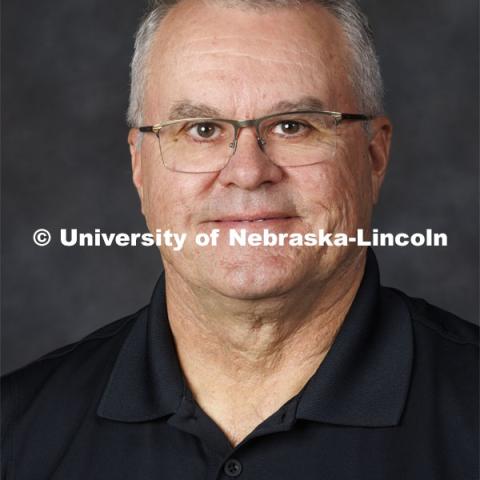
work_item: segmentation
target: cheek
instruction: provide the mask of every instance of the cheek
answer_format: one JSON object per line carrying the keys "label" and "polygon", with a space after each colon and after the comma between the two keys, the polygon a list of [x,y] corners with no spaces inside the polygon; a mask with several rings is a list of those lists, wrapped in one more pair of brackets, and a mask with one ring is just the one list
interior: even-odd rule
{"label": "cheek", "polygon": [[309,220],[309,226],[312,231],[322,228],[330,232],[353,232],[367,222],[371,206],[369,193],[370,187],[366,170],[367,158],[348,156],[341,151],[341,155],[336,157],[333,162],[326,162],[309,167],[308,175],[303,175],[298,181],[301,186],[298,190],[301,194],[302,204],[305,209],[305,215]]}
{"label": "cheek", "polygon": [[194,227],[195,213],[201,204],[205,192],[211,180],[205,175],[192,175],[169,171],[161,164],[156,163],[158,159],[148,159],[142,172],[144,183],[144,209],[146,220],[150,230],[160,229],[165,230],[169,229],[176,233],[187,233]]}
{"label": "cheek", "polygon": [[160,175],[150,176],[145,188],[145,214],[147,222],[150,228],[159,228],[163,230],[170,229],[180,233],[182,228],[190,214],[190,207],[191,203],[186,194],[170,179],[168,175]]}

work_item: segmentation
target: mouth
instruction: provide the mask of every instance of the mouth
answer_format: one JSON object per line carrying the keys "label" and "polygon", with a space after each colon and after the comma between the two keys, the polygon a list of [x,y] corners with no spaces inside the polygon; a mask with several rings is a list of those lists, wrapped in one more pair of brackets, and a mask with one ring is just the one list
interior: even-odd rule
{"label": "mouth", "polygon": [[286,214],[270,213],[261,213],[257,214],[252,214],[230,215],[215,219],[210,222],[217,224],[254,224],[277,223],[291,220],[300,218],[297,216]]}

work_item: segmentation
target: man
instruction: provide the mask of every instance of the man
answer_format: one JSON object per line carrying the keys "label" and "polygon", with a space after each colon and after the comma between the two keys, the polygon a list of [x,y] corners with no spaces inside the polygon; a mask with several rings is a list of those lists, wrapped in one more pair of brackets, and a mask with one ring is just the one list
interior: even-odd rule
{"label": "man", "polygon": [[[139,29],[132,69],[129,139],[133,177],[149,229],[188,234],[180,252],[164,246],[160,248],[165,271],[154,290],[150,305],[4,378],[2,478],[68,479],[133,478],[197,479],[238,477],[249,479],[477,479],[477,384],[478,336],[475,328],[446,312],[397,291],[380,287],[376,261],[372,251],[353,243],[344,246],[230,245],[230,232],[289,234],[306,234],[319,231],[355,236],[358,229],[370,230],[372,212],[386,171],[392,128],[383,113],[381,79],[366,21],[354,3],[346,0],[315,1],[183,0],[155,6]],[[217,231],[218,241],[201,247],[195,240],[200,233],[212,238]]]}

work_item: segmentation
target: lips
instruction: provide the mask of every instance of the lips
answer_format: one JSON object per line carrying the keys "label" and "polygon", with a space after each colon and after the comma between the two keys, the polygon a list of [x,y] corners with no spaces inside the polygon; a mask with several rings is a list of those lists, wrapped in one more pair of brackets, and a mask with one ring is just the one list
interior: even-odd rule
{"label": "lips", "polygon": [[230,215],[213,220],[211,222],[218,223],[257,223],[269,221],[282,220],[286,220],[298,217],[286,214],[276,214],[266,214],[234,215]]}

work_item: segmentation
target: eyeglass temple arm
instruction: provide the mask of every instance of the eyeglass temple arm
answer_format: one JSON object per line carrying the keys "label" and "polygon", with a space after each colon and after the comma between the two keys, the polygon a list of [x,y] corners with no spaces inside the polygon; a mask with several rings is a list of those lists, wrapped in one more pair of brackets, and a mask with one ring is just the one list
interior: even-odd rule
{"label": "eyeglass temple arm", "polygon": [[376,117],[373,115],[355,114],[345,113],[341,113],[339,116],[339,121],[347,120],[358,121],[366,121],[374,119]]}
{"label": "eyeglass temple arm", "polygon": [[156,132],[160,129],[156,126],[144,126],[138,128],[140,132],[144,133],[148,133],[152,132],[153,133],[158,133]]}

